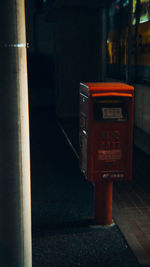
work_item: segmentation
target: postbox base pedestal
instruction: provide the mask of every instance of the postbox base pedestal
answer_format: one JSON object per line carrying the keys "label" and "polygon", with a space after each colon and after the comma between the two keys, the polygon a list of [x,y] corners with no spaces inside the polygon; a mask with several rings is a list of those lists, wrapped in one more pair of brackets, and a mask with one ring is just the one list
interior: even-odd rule
{"label": "postbox base pedestal", "polygon": [[112,204],[113,186],[113,182],[111,181],[102,181],[98,182],[95,182],[94,186],[95,194],[95,200],[94,198],[95,204],[95,223],[101,225],[110,225],[113,223],[112,216]]}

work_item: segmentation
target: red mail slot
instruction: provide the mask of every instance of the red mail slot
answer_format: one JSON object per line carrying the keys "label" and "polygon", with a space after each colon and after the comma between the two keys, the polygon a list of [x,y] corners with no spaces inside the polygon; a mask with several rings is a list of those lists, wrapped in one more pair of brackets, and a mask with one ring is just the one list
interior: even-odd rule
{"label": "red mail slot", "polygon": [[82,171],[88,180],[94,182],[105,180],[129,180],[132,176],[132,148],[133,126],[133,111],[134,91],[133,87],[123,83],[81,83],[80,86],[80,166]]}

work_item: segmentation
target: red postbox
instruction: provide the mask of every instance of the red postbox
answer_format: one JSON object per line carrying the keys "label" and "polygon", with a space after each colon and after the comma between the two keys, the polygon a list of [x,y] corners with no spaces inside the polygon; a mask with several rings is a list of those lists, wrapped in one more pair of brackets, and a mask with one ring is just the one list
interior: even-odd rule
{"label": "red postbox", "polygon": [[104,194],[109,195],[109,202],[111,201],[110,194],[106,191],[110,191],[110,184],[112,188],[112,182],[117,181],[130,180],[132,176],[132,153],[133,111],[134,89],[133,87],[123,83],[81,83],[80,86],[80,160],[80,168],[88,180],[95,183],[95,192],[97,192],[95,197],[100,194]]}

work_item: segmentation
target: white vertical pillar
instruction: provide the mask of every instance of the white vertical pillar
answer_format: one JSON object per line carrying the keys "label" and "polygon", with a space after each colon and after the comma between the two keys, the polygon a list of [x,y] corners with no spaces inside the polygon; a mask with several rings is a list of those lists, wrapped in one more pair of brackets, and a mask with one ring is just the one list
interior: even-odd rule
{"label": "white vertical pillar", "polygon": [[29,132],[28,96],[27,76],[26,47],[25,11],[25,5],[24,0],[7,0],[3,1],[0,1],[0,266],[5,267],[32,267],[31,231],[31,202],[30,179]]}

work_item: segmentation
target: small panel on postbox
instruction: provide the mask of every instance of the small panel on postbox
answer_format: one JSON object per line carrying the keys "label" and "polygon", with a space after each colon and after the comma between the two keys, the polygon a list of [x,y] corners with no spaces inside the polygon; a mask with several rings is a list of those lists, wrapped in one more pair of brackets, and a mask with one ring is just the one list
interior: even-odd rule
{"label": "small panel on postbox", "polygon": [[134,88],[129,85],[121,83],[80,83],[80,134],[79,138],[80,142],[80,168],[88,180],[93,182],[101,180],[129,180],[132,176],[132,148],[133,126],[133,115],[134,93]]}

